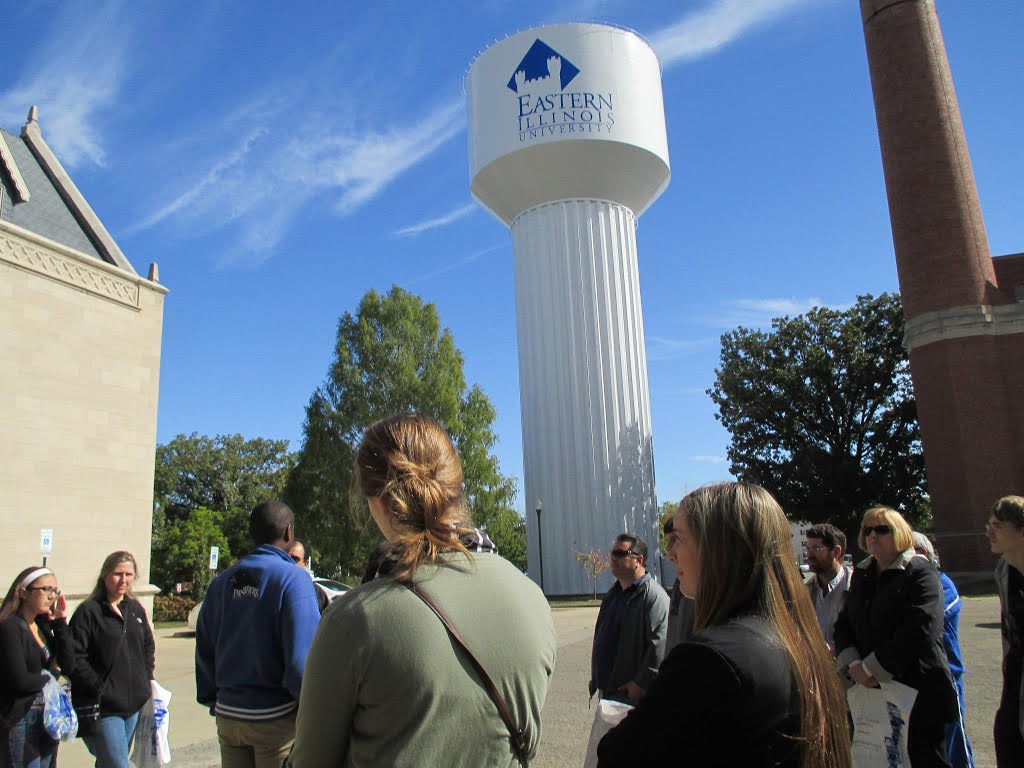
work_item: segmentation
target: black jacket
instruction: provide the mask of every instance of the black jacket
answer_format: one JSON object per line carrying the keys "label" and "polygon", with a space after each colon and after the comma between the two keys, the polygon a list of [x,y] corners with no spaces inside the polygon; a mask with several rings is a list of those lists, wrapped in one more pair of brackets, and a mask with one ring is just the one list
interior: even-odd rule
{"label": "black jacket", "polygon": [[[20,615],[14,615],[0,623],[0,715],[11,725],[22,719],[45,684],[47,678],[43,673],[43,658],[41,650],[31,633],[28,625]],[[57,663],[66,671],[75,663],[71,640],[67,630],[67,622],[63,619],[49,620],[41,616],[35,620],[40,634]],[[48,667],[53,670],[53,661]]]}
{"label": "black jacket", "polygon": [[743,616],[701,631],[669,652],[647,694],[621,723],[607,733],[598,746],[599,766],[646,765],[690,765],[705,768],[800,768],[800,752],[792,739],[799,731],[799,700],[794,689],[790,665],[774,631],[764,620],[751,616]]}
{"label": "black jacket", "polygon": [[881,681],[894,680],[919,690],[918,702],[926,702],[940,714],[955,720],[957,708],[951,675],[942,642],[944,606],[943,593],[937,570],[926,558],[907,550],[887,569],[879,573],[872,557],[865,559],[854,569],[847,598],[835,624],[835,644],[838,664],[844,669],[857,659],[864,661],[864,668]]}
{"label": "black jacket", "polygon": [[[155,659],[155,642],[144,608],[138,601],[128,598],[123,599],[119,607],[124,620],[116,614],[104,597],[86,599],[76,610],[70,622],[71,632],[75,640],[76,660],[70,676],[72,681],[72,696],[76,705],[94,703],[99,697],[102,716],[113,715],[127,717],[137,712],[150,697]],[[102,686],[104,676],[109,668],[110,672],[106,685]]]}

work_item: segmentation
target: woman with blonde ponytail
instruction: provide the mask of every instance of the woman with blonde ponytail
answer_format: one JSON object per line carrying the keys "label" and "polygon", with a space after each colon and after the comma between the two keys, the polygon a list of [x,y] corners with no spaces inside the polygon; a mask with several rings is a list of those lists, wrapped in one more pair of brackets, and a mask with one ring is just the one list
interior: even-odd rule
{"label": "woman with blonde ponytail", "polygon": [[654,765],[761,768],[852,768],[846,705],[839,679],[792,553],[789,527],[781,508],[767,491],[753,484],[730,482],[701,487],[684,497],[673,521],[674,551],[682,593],[695,599],[694,634],[668,654],[648,694],[618,727],[611,730],[598,746],[599,766],[617,766],[630,758]]}
{"label": "woman with blonde ponytail", "polygon": [[[420,414],[405,413],[374,423],[365,433],[356,457],[355,478],[377,526],[389,543],[389,554],[377,577],[332,604],[322,618],[306,664],[298,716],[295,745],[288,763],[293,768],[348,766],[510,766],[529,763],[540,743],[540,717],[554,664],[555,643],[553,624],[546,599],[534,584],[496,552],[486,534],[473,528],[462,499],[462,464],[450,437],[434,420]],[[514,744],[504,718],[467,653],[467,648],[494,684],[522,738]],[[434,602],[462,638],[463,648],[420,595]]]}

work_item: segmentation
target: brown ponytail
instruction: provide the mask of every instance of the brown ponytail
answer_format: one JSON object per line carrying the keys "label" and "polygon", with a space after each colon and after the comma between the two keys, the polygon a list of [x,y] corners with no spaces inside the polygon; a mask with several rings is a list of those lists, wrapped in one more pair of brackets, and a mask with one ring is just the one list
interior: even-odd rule
{"label": "brown ponytail", "polygon": [[392,525],[396,535],[390,546],[397,562],[388,574],[397,581],[408,582],[421,564],[435,562],[443,552],[457,550],[471,556],[459,538],[473,529],[462,501],[462,464],[451,438],[436,421],[419,413],[402,413],[377,422],[369,427],[363,437],[356,457],[356,479],[361,492],[368,498],[379,498],[393,517]]}

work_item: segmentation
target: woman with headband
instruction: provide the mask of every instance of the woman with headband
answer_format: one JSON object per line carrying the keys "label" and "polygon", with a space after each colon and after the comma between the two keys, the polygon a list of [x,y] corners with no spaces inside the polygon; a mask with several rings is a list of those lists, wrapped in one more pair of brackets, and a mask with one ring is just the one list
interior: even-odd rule
{"label": "woman with headband", "polygon": [[70,670],[73,657],[65,614],[66,602],[58,587],[56,577],[49,568],[33,566],[25,569],[16,577],[0,607],[0,768],[49,768],[57,750],[57,744],[46,731],[43,724],[43,688],[48,679],[46,672],[58,673],[57,665]]}

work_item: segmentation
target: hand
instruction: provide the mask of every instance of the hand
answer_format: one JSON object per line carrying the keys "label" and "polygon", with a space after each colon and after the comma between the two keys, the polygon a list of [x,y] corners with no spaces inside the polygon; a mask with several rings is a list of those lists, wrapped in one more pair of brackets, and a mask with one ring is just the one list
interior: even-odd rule
{"label": "hand", "polygon": [[860,663],[855,663],[849,666],[849,673],[852,679],[857,683],[866,687],[873,688],[879,688],[880,684],[872,675],[865,671]]}
{"label": "hand", "polygon": [[629,681],[618,691],[630,699],[637,700],[641,699],[646,693],[645,689],[640,688],[636,683]]}
{"label": "hand", "polygon": [[51,620],[66,617],[66,609],[67,603],[64,595],[60,593],[51,606],[49,613],[49,617]]}

